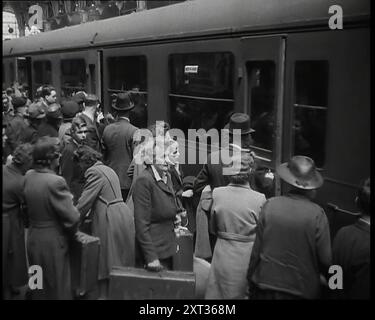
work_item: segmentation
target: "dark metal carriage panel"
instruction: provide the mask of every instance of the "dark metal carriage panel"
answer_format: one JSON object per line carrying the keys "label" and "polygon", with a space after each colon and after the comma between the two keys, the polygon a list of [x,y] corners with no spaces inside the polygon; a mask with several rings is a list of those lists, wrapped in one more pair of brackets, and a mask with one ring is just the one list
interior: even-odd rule
{"label": "dark metal carriage panel", "polygon": [[368,29],[344,30],[340,31],[333,31],[309,33],[288,36],[287,67],[288,72],[286,79],[287,86],[285,107],[286,113],[285,127],[290,129],[284,137],[285,148],[284,161],[288,158],[292,152],[291,147],[292,134],[291,129],[292,109],[294,89],[294,64],[296,60],[327,60],[329,64],[328,100],[326,134],[326,158],[322,173],[325,178],[325,183],[318,193],[320,202],[325,206],[328,202],[334,204],[345,210],[356,211],[354,200],[356,189],[361,180],[369,176],[370,172],[370,55],[369,47],[370,41]]}
{"label": "dark metal carriage panel", "polygon": [[290,27],[313,25],[317,23],[321,25],[327,23],[329,18],[328,9],[330,5],[342,5],[345,19],[350,19],[355,16],[368,16],[370,11],[369,0],[342,0],[330,2],[323,0],[290,0],[286,1],[272,0],[234,0],[230,1],[224,0],[193,0],[173,5],[109,19],[90,22],[44,33],[33,36],[6,41],[3,46],[3,55],[18,55],[45,51],[62,50],[70,50],[78,48],[145,41],[172,38],[179,38],[193,36],[208,35],[261,30],[283,29]]}

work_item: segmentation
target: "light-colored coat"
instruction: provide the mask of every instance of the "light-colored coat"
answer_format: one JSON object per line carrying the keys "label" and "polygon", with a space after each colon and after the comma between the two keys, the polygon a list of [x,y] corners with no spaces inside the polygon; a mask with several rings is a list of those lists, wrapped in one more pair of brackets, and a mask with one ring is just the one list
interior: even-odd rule
{"label": "light-colored coat", "polygon": [[245,299],[247,290],[247,272],[251,253],[255,237],[255,233],[258,216],[262,206],[266,200],[264,195],[253,190],[249,187],[234,185],[231,184],[225,187],[220,187],[213,190],[213,199],[210,223],[212,232],[216,233],[217,239],[213,255],[206,294],[206,299]]}
{"label": "light-colored coat", "polygon": [[115,172],[109,167],[99,161],[85,172],[85,176],[86,182],[81,196],[78,201],[77,207],[82,215],[86,215],[91,210],[93,220],[92,227],[92,235],[100,238],[99,280],[109,278],[109,274],[113,266],[134,266],[135,234],[134,220],[129,209],[122,199],[119,179]]}

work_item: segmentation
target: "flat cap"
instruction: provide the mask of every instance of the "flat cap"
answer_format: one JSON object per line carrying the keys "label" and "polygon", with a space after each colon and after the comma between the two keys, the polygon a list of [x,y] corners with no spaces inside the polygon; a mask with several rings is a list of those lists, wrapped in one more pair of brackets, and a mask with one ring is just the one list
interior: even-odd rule
{"label": "flat cap", "polygon": [[79,105],[76,101],[72,100],[65,100],[61,102],[61,109],[63,117],[65,120],[69,120],[74,118],[76,114],[80,111],[80,107]]}
{"label": "flat cap", "polygon": [[23,97],[13,97],[12,102],[12,104],[15,109],[21,107],[25,107],[27,102],[27,100]]}

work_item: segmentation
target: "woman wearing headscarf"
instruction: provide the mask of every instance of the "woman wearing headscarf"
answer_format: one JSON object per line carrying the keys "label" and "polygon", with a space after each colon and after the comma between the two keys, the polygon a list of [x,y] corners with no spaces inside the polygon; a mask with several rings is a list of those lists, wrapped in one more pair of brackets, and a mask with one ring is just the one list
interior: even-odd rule
{"label": "woman wearing headscarf", "polygon": [[251,189],[249,182],[249,176],[254,160],[249,152],[235,151],[228,164],[223,166],[223,174],[229,176],[229,186],[215,188],[213,192],[213,201],[211,209],[211,217],[210,222],[211,232],[217,236],[217,240],[213,255],[205,298],[208,299],[245,299],[247,292],[247,274],[248,266],[253,245],[255,238],[255,234],[259,212],[266,199],[264,195]]}
{"label": "woman wearing headscarf", "polygon": [[72,299],[69,248],[69,240],[76,233],[79,220],[79,212],[73,205],[73,197],[68,188],[65,179],[56,174],[59,163],[60,154],[58,138],[48,137],[42,137],[37,140],[33,151],[34,169],[28,171],[25,176],[24,192],[30,225],[28,234],[27,245],[28,256],[30,265],[39,265],[43,272],[43,288],[31,290],[31,299]]}
{"label": "woman wearing headscarf", "polygon": [[121,192],[119,179],[115,171],[101,162],[102,155],[92,148],[85,145],[78,148],[76,152],[76,158],[85,176],[85,183],[82,194],[77,203],[77,207],[81,215],[82,221],[91,209],[92,227],[91,233],[100,239],[99,268],[99,294],[101,298],[107,297],[110,271],[113,266],[134,266],[134,221],[131,212],[123,200]]}
{"label": "woman wearing headscarf", "polygon": [[3,210],[2,214],[3,220],[3,293],[5,298],[8,298],[10,293],[15,293],[19,287],[27,284],[28,280],[25,241],[25,231],[24,198],[23,192],[24,176],[27,170],[31,168],[32,164],[32,144],[22,144],[15,149],[11,163],[3,167]]}

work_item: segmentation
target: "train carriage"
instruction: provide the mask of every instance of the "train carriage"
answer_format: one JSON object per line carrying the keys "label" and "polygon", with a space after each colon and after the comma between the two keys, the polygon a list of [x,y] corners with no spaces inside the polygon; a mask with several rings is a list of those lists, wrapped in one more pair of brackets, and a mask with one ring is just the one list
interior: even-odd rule
{"label": "train carriage", "polygon": [[[111,104],[111,95],[122,90],[130,90],[137,94],[142,106],[137,115],[138,126],[143,127],[158,120],[164,120],[187,133],[188,129],[222,128],[233,111],[249,113],[255,130],[253,147],[262,163],[272,170],[295,154],[308,155],[314,159],[325,179],[324,185],[318,194],[318,200],[329,216],[333,234],[344,223],[348,223],[355,218],[354,196],[358,183],[370,174],[370,0],[312,1],[290,0],[286,1],[270,0],[193,0],[173,5],[100,21],[96,21],[36,35],[7,41],[3,44],[3,84],[8,86],[14,81],[30,83],[33,93],[40,84],[50,83],[57,88],[61,96],[65,97],[80,90],[95,92],[102,100],[107,112]],[[342,7],[343,29],[331,29],[328,22],[333,15],[328,9],[333,5]],[[185,164],[184,169],[187,174],[197,175],[201,165]],[[280,193],[283,186],[276,177],[276,194]]]}

